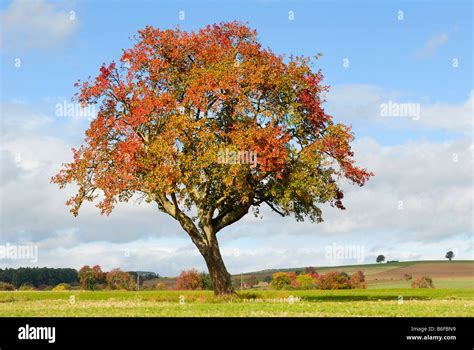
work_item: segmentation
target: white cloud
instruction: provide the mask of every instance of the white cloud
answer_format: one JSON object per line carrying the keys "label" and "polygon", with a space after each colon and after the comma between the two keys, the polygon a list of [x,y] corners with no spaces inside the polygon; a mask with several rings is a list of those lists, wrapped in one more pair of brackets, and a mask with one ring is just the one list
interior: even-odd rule
{"label": "white cloud", "polygon": [[49,3],[43,0],[14,0],[0,15],[2,26],[0,45],[4,50],[19,50],[33,48],[44,49],[62,45],[76,30],[78,26],[78,18],[71,19],[71,9],[60,9],[57,3]]}
{"label": "white cloud", "polygon": [[[376,86],[351,84],[335,86],[327,96],[327,109],[329,113],[335,116],[337,121],[368,127],[380,126],[387,130],[408,130],[424,132],[438,130],[472,135],[473,125],[474,90],[470,91],[465,101],[458,104],[449,104],[438,102],[419,101],[407,98],[402,92],[382,89]],[[381,115],[381,105],[390,103],[395,104],[419,104],[420,116],[406,117],[385,117]]]}
{"label": "white cloud", "polygon": [[441,33],[431,37],[428,40],[424,45],[424,46],[415,51],[415,57],[419,59],[426,59],[431,57],[434,56],[438,49],[443,46],[447,43],[449,39],[449,35],[445,32],[446,33]]}
{"label": "white cloud", "polygon": [[[325,223],[320,224],[298,223],[292,218],[282,218],[263,210],[264,220],[256,219],[250,214],[219,234],[224,259],[232,272],[291,266],[348,264],[354,261],[328,261],[324,256],[324,247],[335,243],[340,244],[363,245],[367,255],[365,261],[371,263],[379,245],[391,259],[428,258],[441,258],[447,249],[458,249],[459,257],[470,258],[469,237],[472,233],[472,217],[474,190],[472,185],[473,141],[464,135],[461,139],[441,142],[419,141],[387,146],[368,137],[356,141],[354,146],[358,162],[376,174],[362,189],[346,185],[345,212],[324,206]],[[74,189],[61,191],[49,183],[50,178],[59,168],[61,163],[70,160],[72,143],[57,136],[47,135],[50,129],[60,136],[61,130],[49,116],[34,113],[26,104],[12,108],[6,117],[7,127],[1,138],[0,150],[2,169],[0,185],[0,244],[33,242],[39,246],[38,264],[42,266],[64,266],[79,267],[84,264],[101,264],[106,269],[117,267],[156,271],[169,276],[189,267],[205,268],[202,258],[177,223],[157,209],[155,205],[131,203],[121,205],[108,217],[102,217],[94,206],[86,205],[77,219],[71,216],[64,204]],[[429,115],[442,115],[441,110],[447,108],[454,119],[466,104],[455,106],[429,105],[435,110]],[[359,89],[359,93],[368,95],[365,101],[377,101],[377,88],[370,87],[365,90]],[[441,121],[434,118],[436,128],[449,128]],[[434,127],[420,119],[417,125],[428,128]],[[13,266],[25,265],[24,260],[7,263]],[[403,210],[398,209],[399,200],[403,200]],[[61,127],[67,128],[67,121],[61,120]],[[21,121],[34,121],[25,127]]]}

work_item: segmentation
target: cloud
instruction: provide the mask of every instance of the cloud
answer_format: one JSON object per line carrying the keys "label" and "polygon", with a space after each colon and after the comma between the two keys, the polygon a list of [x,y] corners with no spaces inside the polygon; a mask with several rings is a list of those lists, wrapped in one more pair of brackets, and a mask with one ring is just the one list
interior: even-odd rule
{"label": "cloud", "polygon": [[415,51],[415,57],[418,59],[426,59],[430,58],[435,55],[438,49],[445,45],[449,41],[449,36],[447,32],[441,33],[431,37],[424,45],[424,46]]}
{"label": "cloud", "polygon": [[[472,218],[474,192],[472,185],[472,173],[474,145],[468,136],[462,133],[459,139],[441,141],[418,140],[392,145],[385,145],[371,137],[360,138],[353,144],[358,163],[377,174],[362,189],[344,184],[346,211],[341,211],[327,206],[323,207],[324,224],[298,223],[292,218],[281,218],[267,209],[263,210],[263,220],[250,215],[219,233],[220,246],[230,271],[237,272],[291,266],[351,264],[352,260],[329,260],[324,257],[324,247],[335,243],[345,245],[362,245],[365,250],[364,262],[371,262],[379,250],[391,259],[442,258],[447,249],[457,249],[459,257],[471,258],[472,253],[465,245],[473,231]],[[74,188],[60,191],[48,181],[62,163],[71,160],[71,141],[60,137],[63,129],[75,121],[62,118],[58,125],[58,119],[36,112],[29,105],[16,103],[4,106],[6,127],[0,138],[1,177],[0,188],[0,244],[36,244],[39,248],[38,264],[42,266],[68,266],[77,268],[84,264],[102,264],[106,270],[116,267],[156,271],[166,275],[174,275],[183,269],[193,267],[206,269],[202,258],[178,224],[151,204],[132,202],[120,205],[109,217],[100,216],[98,210],[89,204],[84,207],[78,218],[71,217],[64,203],[74,192]],[[423,118],[413,123],[421,128],[450,128],[439,118],[448,112],[453,122],[464,109],[468,102],[458,105],[430,104],[433,125],[423,122]],[[400,97],[398,93],[385,93],[374,86],[358,90],[361,104],[375,105],[389,95],[396,101]],[[347,98],[345,110],[350,111],[350,88],[339,99]],[[371,125],[378,122],[378,116],[371,115],[364,121]],[[25,266],[26,261],[12,261],[9,266]],[[462,123],[452,128],[458,131]],[[77,127],[77,135],[84,131]]]}
{"label": "cloud", "polygon": [[60,46],[78,29],[78,22],[77,18],[71,16],[71,10],[61,9],[57,4],[49,3],[43,0],[32,1],[30,0],[14,0],[0,15],[2,26],[0,45],[3,49],[8,51],[30,49],[45,49]]}
{"label": "cloud", "polygon": [[[450,132],[468,135],[472,135],[474,124],[472,116],[474,103],[474,90],[469,91],[467,98],[464,102],[457,104],[450,104],[439,102],[431,102],[424,100],[409,99],[400,91],[385,89],[371,85],[353,84],[335,86],[327,95],[327,109],[330,114],[335,116],[337,120],[369,129],[376,127],[381,127],[387,132],[397,130],[408,130],[422,132],[437,131]],[[420,113],[411,115],[402,116],[394,114],[387,116],[382,115],[382,107],[389,104],[401,108],[414,105]]]}

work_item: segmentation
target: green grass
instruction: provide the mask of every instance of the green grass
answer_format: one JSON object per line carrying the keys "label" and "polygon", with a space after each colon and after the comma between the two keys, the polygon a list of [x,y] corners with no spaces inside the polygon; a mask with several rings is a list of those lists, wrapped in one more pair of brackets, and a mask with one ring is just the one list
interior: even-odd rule
{"label": "green grass", "polygon": [[[318,317],[329,316],[339,317],[350,316],[412,316],[416,317],[431,316],[474,316],[474,289],[449,289],[383,289],[323,291],[319,290],[303,291],[266,291],[244,292],[233,298],[217,298],[209,291],[143,291],[139,292],[107,291],[87,292],[83,291],[47,292],[34,291],[16,292],[0,292],[0,316],[46,316],[53,317],[70,316],[74,317],[85,316],[182,316],[186,317],[205,316],[314,316]],[[71,303],[71,296],[75,296],[74,303]],[[403,303],[399,302],[403,296]]]}
{"label": "green grass", "polygon": [[[434,279],[434,283],[435,289],[455,288],[458,289],[470,288],[474,288],[474,280],[470,278],[461,278],[458,277],[454,278],[440,278]],[[400,289],[406,288],[411,289],[411,281],[400,280],[392,281],[388,281],[384,280],[379,282],[377,281],[373,281],[368,284],[368,289],[389,289],[393,288]]]}

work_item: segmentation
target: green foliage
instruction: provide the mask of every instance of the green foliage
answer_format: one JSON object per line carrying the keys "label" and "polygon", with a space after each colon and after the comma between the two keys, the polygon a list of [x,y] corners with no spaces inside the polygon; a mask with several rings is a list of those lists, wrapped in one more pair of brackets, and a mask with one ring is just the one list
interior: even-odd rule
{"label": "green foliage", "polygon": [[0,269],[0,281],[13,284],[18,289],[22,284],[29,283],[38,288],[41,286],[54,286],[60,283],[78,284],[79,280],[77,270],[69,268],[53,268],[41,267],[43,268],[35,267],[34,268],[28,267],[22,267],[18,268],[12,268]]}
{"label": "green foliage", "polygon": [[212,281],[209,274],[204,272],[201,272],[200,275],[202,285],[202,289],[205,290],[212,290],[213,288]]}
{"label": "green foliage", "polygon": [[454,257],[454,253],[452,251],[448,251],[445,256],[445,258],[449,259],[450,262]]}
{"label": "green foliage", "polygon": [[313,289],[315,285],[315,281],[313,277],[310,275],[305,273],[301,273],[303,274],[299,274],[296,278],[296,281],[299,288],[304,290]]}
{"label": "green foliage", "polygon": [[271,281],[272,288],[277,289],[283,289],[288,288],[291,284],[291,278],[289,274],[284,272],[277,272],[272,275],[272,283]]}
{"label": "green foliage", "polygon": [[376,259],[377,264],[378,263],[382,263],[381,262],[385,261],[385,256],[383,255],[378,255]]}

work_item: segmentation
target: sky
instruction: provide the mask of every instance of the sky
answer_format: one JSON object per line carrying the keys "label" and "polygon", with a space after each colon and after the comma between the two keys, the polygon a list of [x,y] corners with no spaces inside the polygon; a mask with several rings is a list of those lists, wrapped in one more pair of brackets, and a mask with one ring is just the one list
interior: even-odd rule
{"label": "sky", "polygon": [[[64,204],[74,191],[73,187],[60,191],[49,182],[62,164],[71,160],[71,147],[79,147],[91,117],[78,115],[58,116],[57,107],[71,102],[75,81],[96,75],[102,63],[117,61],[123,49],[133,46],[132,37],[148,24],[162,29],[177,27],[190,31],[217,22],[238,20],[256,29],[261,43],[278,54],[312,56],[321,53],[315,69],[321,69],[331,90],[326,97],[325,109],[336,121],[352,125],[356,138],[353,145],[358,163],[374,172],[375,176],[362,188],[345,185],[345,212],[323,205],[324,223],[296,222],[292,217],[282,218],[265,208],[257,219],[251,213],[218,234],[227,269],[232,273],[284,267],[327,266],[374,262],[377,255],[382,254],[389,260],[443,259],[446,252],[452,249],[456,259],[473,259],[473,226],[474,171],[472,56],[473,10],[471,1],[238,1],[93,1],[1,0],[0,5],[0,114],[0,268],[25,266],[74,267],[99,264],[105,269],[144,270],[172,276],[187,268],[205,269],[204,261],[179,225],[151,204],[135,201],[120,205],[109,217],[101,216],[94,206],[85,206],[76,219]],[[34,247],[37,254],[15,256],[1,247]]]}

